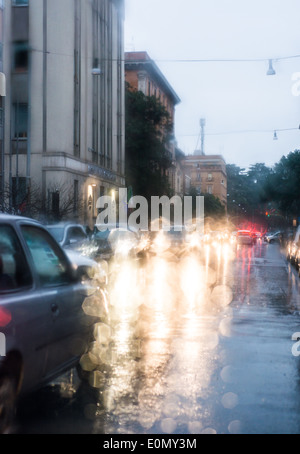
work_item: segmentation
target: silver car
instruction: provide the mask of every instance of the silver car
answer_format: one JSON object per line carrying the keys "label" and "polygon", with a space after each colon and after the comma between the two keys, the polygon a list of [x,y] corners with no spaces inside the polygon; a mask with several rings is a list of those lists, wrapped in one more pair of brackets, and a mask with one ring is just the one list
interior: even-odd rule
{"label": "silver car", "polygon": [[75,273],[70,260],[49,232],[40,224],[32,220],[14,216],[0,215],[0,433],[4,431],[13,413],[17,396],[42,386],[76,365],[85,351],[91,335],[95,319],[86,315],[83,310],[83,304],[89,292],[87,285],[82,283],[78,268]]}
{"label": "silver car", "polygon": [[85,229],[82,225],[78,224],[68,223],[58,223],[60,224],[48,225],[46,226],[47,230],[51,233],[58,243],[64,248],[72,248],[77,249],[80,245],[88,242],[88,235]]}

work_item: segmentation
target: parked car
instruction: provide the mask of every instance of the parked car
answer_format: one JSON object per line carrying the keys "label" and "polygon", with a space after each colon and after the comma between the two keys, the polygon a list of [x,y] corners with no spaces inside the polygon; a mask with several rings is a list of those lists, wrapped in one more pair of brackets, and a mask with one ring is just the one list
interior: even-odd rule
{"label": "parked car", "polygon": [[295,267],[299,274],[300,277],[300,245],[298,246],[297,246],[296,250],[294,263]]}
{"label": "parked car", "polygon": [[237,244],[242,245],[252,245],[254,241],[250,230],[239,230],[237,233],[236,238]]}
{"label": "parked car", "polygon": [[63,248],[67,248],[78,249],[82,244],[86,244],[89,240],[89,236],[85,227],[79,224],[69,223],[58,223],[60,224],[50,225],[46,226],[47,230],[52,234],[55,239]]}
{"label": "parked car", "polygon": [[79,278],[81,277],[83,281],[84,280],[90,280],[92,285],[97,285],[100,283],[106,286],[108,278],[107,267],[103,262],[98,262],[76,251],[70,249],[66,249],[65,252],[72,264]]}
{"label": "parked car", "polygon": [[92,239],[92,243],[91,250],[93,250],[92,257],[97,260],[100,259],[110,260],[114,255],[121,256],[127,256],[135,254],[136,249],[138,245],[139,239],[137,233],[125,227],[117,226],[111,226],[111,228],[104,231],[99,230],[96,225]]}
{"label": "parked car", "polygon": [[267,234],[266,237],[266,241],[271,244],[276,242],[280,242],[282,237],[282,233],[281,231],[277,231],[277,232]]}
{"label": "parked car", "polygon": [[297,254],[300,244],[300,226],[299,226],[296,231],[292,240],[288,241],[286,249],[286,256],[289,261],[294,264],[296,260]]}
{"label": "parked car", "polygon": [[5,341],[5,356],[0,356],[0,432],[4,431],[11,419],[18,396],[42,386],[76,365],[85,351],[92,334],[95,318],[86,315],[82,307],[90,288],[82,282],[82,270],[79,266],[75,269],[64,251],[45,227],[33,220],[15,216],[0,215],[0,323],[1,339]]}

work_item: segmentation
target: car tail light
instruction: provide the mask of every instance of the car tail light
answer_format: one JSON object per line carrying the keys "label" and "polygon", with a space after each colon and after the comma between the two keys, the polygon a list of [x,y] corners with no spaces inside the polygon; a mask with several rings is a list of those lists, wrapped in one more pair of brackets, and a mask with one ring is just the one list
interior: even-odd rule
{"label": "car tail light", "polygon": [[0,307],[0,328],[6,327],[11,321],[12,320],[12,316],[10,312],[7,309],[3,308]]}

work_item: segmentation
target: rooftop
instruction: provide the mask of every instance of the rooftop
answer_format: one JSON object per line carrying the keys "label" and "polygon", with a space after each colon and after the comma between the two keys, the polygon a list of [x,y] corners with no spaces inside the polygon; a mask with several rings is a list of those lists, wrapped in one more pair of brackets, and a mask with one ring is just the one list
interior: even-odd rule
{"label": "rooftop", "polygon": [[169,95],[173,101],[175,105],[180,103],[181,101],[180,99],[172,87],[156,64],[144,50],[139,52],[125,52],[125,66],[126,70],[138,70],[145,69],[157,82],[164,89],[165,93]]}

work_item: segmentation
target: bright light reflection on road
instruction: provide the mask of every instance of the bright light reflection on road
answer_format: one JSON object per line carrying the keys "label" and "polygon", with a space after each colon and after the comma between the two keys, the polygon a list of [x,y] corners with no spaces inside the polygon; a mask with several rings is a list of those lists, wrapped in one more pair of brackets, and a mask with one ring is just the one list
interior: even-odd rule
{"label": "bright light reflection on road", "polygon": [[[95,338],[88,355],[84,356],[81,362],[83,368],[91,374],[90,385],[99,390],[99,404],[103,412],[111,413],[114,423],[107,428],[108,432],[116,429],[123,433],[155,430],[170,434],[184,429],[188,433],[216,433],[216,429],[209,425],[209,409],[205,407],[205,401],[209,396],[211,378],[215,371],[215,359],[220,336],[230,336],[229,323],[225,313],[234,296],[228,280],[231,263],[235,256],[234,243],[222,238],[210,243],[206,238],[190,241],[179,249],[170,249],[170,239],[161,234],[156,238],[144,260],[129,257],[113,261],[109,264],[108,307],[108,311],[99,313],[100,320],[95,329]],[[224,406],[234,405],[230,395],[224,397]]]}

